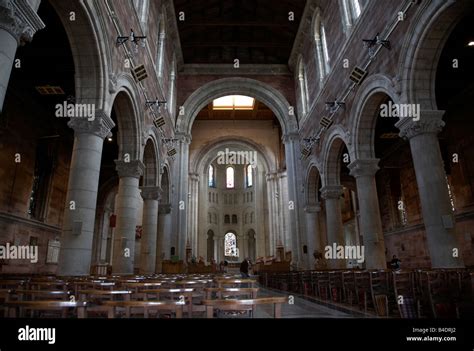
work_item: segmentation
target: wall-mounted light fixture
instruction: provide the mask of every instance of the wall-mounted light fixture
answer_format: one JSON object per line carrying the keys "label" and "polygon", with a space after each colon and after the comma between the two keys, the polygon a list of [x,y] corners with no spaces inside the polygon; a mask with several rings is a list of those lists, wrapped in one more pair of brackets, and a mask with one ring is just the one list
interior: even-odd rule
{"label": "wall-mounted light fixture", "polygon": [[116,42],[117,46],[124,45],[127,41],[131,40],[130,41],[135,44],[135,49],[136,53],[138,51],[138,47],[139,45],[143,47],[145,47],[145,41],[147,37],[145,36],[136,36],[132,28],[129,36],[118,36]]}

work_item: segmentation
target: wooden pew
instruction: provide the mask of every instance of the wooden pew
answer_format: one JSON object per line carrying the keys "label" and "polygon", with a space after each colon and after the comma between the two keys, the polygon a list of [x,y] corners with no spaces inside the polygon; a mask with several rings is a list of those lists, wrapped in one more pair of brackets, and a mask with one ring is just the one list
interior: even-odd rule
{"label": "wooden pew", "polygon": [[177,319],[181,319],[183,314],[183,308],[184,304],[179,301],[107,301],[103,302],[103,306],[108,309],[108,318],[110,319],[117,318],[117,313],[118,309],[125,309],[126,314],[126,318],[130,318],[130,310],[133,308],[139,308],[144,310],[144,318],[148,318],[150,310],[165,311],[170,311],[175,313]]}
{"label": "wooden pew", "polygon": [[81,319],[86,317],[86,312],[87,302],[53,301],[11,301],[4,304],[7,309],[7,317],[14,318],[21,317],[22,319],[24,310],[37,311],[61,311],[66,312],[73,308],[73,309],[77,309],[77,317]]}
{"label": "wooden pew", "polygon": [[[253,312],[257,306],[262,305],[273,305],[274,311],[274,318],[281,318],[281,308],[283,304],[288,302],[288,297],[271,297],[269,298],[262,298],[242,300],[203,300],[202,303],[206,308],[206,312],[207,318],[214,318],[214,309],[218,309],[222,311],[246,311]],[[252,312],[252,319],[254,315]]]}

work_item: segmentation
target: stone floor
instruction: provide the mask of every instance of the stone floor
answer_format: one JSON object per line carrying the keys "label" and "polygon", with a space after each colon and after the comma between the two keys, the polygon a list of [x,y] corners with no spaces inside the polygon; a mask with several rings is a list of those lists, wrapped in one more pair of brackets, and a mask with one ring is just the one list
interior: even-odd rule
{"label": "stone floor", "polygon": [[[261,288],[259,292],[259,297],[267,297],[288,296],[292,296],[294,300],[294,305],[286,304],[282,306],[282,318],[293,319],[339,319],[362,318],[373,318],[375,316],[367,315],[354,309],[340,307],[315,300],[311,301],[298,296],[272,290],[269,290]],[[262,319],[267,318],[273,318],[273,307],[269,305],[267,306],[259,306],[255,314],[254,318],[258,318]],[[221,313],[220,318],[248,318],[248,314],[230,315],[222,315]]]}

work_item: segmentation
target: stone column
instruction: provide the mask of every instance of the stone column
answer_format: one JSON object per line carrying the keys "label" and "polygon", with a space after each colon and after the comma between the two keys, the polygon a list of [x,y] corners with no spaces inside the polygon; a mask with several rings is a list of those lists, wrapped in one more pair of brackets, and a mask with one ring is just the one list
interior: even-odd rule
{"label": "stone column", "polygon": [[276,255],[276,242],[278,235],[276,228],[277,217],[275,214],[275,197],[276,199],[274,187],[275,173],[270,173],[266,175],[267,187],[267,193],[269,216],[268,214],[269,220],[269,243],[270,255]]}
{"label": "stone column", "polygon": [[292,209],[290,209],[289,222],[290,235],[294,238],[292,251],[293,263],[299,266],[303,264],[302,244],[302,233],[304,233],[304,219],[303,212],[304,208],[301,189],[303,183],[301,171],[302,167],[300,159],[301,152],[300,143],[300,137],[298,132],[293,132],[283,136],[283,141],[285,145],[285,152],[287,168],[288,186],[288,192],[289,202],[288,206],[292,205]]}
{"label": "stone column", "polygon": [[321,242],[320,237],[321,235],[319,223],[319,215],[321,211],[321,208],[319,204],[314,205],[310,205],[305,207],[306,219],[307,247],[308,247],[308,258],[307,269],[314,269],[314,265],[315,261],[313,254],[315,250],[317,250],[322,253],[324,251],[321,247]]}
{"label": "stone column", "polygon": [[386,269],[385,246],[382,225],[375,175],[378,171],[379,160],[356,160],[348,166],[352,176],[356,179],[357,187],[357,196],[359,204],[359,213],[360,217],[359,228],[364,240],[363,244],[365,249],[365,260],[367,269]]}
{"label": "stone column", "polygon": [[141,190],[141,195],[144,201],[143,216],[143,232],[141,240],[140,253],[140,274],[151,274],[155,273],[156,264],[157,246],[158,215],[158,207],[160,195],[160,188],[156,187],[143,187]]}
{"label": "stone column", "polygon": [[[345,246],[345,242],[342,219],[341,206],[341,198],[343,194],[343,186],[326,186],[321,189],[321,196],[325,201],[327,221],[327,229],[328,245],[332,248],[335,243],[338,246]],[[333,259],[328,261],[328,267],[332,269],[342,269],[346,268],[346,260],[342,259]]]}
{"label": "stone column", "polygon": [[199,174],[192,173],[194,174],[190,174],[190,188],[189,209],[189,213],[188,230],[191,241],[192,252],[195,257],[199,257],[198,242],[198,227],[199,223],[198,218],[199,210],[198,205],[199,179]]}
{"label": "stone column", "polygon": [[171,217],[171,204],[162,204],[158,206],[158,232],[156,254],[156,272],[162,272],[162,261],[170,259],[170,251],[171,247],[170,242],[171,239],[170,235]]}
{"label": "stone column", "polygon": [[114,241],[114,250],[112,266],[112,273],[118,275],[128,275],[134,273],[135,241],[139,201],[139,179],[143,174],[145,167],[141,161],[125,162],[117,159],[116,164],[119,177],[119,185],[116,208],[117,220]]}
{"label": "stone column", "polygon": [[45,25],[36,12],[38,6],[37,2],[31,2],[31,4],[25,1],[17,0],[0,0],[0,114],[3,110],[3,105],[13,66],[14,60],[18,46],[27,42],[30,42],[37,31],[43,29]]}
{"label": "stone column", "polygon": [[113,120],[101,111],[97,111],[94,121],[76,118],[71,120],[68,124],[75,131],[74,145],[71,160],[65,209],[63,223],[60,255],[57,274],[61,276],[76,276],[89,275],[92,256],[92,249],[95,223],[97,199],[103,144],[105,138],[110,132],[114,126]]}
{"label": "stone column", "polygon": [[187,217],[189,213],[189,199],[188,195],[189,191],[188,185],[189,181],[189,146],[191,142],[191,136],[187,134],[177,133],[176,137],[179,143],[178,158],[177,165],[178,163],[178,178],[176,182],[178,194],[177,195],[178,204],[177,209],[177,229],[176,233],[178,237],[177,243],[178,241],[177,253],[184,262],[186,255],[187,227]]}
{"label": "stone column", "polygon": [[[428,245],[431,257],[432,268],[463,268],[464,264],[461,254],[461,248],[456,238],[455,220],[449,194],[444,164],[437,135],[446,124],[442,121],[445,111],[426,111],[421,111],[421,119],[417,123],[411,119],[403,119],[395,125],[401,130],[400,137],[409,140],[418,186]],[[455,248],[459,253],[458,257],[454,257]]]}

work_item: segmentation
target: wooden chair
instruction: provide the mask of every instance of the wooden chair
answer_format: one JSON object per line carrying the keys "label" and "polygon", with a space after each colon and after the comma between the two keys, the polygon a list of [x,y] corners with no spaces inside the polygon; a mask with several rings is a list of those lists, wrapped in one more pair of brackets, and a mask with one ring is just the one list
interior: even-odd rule
{"label": "wooden chair", "polygon": [[29,310],[33,312],[38,311],[60,311],[63,317],[72,309],[75,309],[77,312],[77,317],[81,319],[86,317],[86,312],[87,302],[83,302],[57,301],[14,301],[5,303],[5,307],[7,308],[7,316],[11,318],[24,317],[24,311]]}
{"label": "wooden chair", "polygon": [[244,296],[251,299],[256,299],[258,294],[259,288],[206,288],[204,290],[206,294],[206,299],[208,300],[212,299],[214,294],[217,296],[217,299],[225,299],[231,297],[240,297]]}
{"label": "wooden chair", "polygon": [[108,309],[108,318],[110,319],[118,317],[119,310],[125,310],[125,314],[126,318],[130,318],[131,314],[131,309],[138,309],[143,310],[144,318],[148,318],[151,311],[156,311],[159,317],[159,311],[165,311],[170,312],[175,314],[176,318],[181,319],[183,315],[183,310],[184,304],[179,301],[107,301],[103,302],[103,306]]}
{"label": "wooden chair", "polygon": [[231,311],[235,312],[242,311],[247,311],[250,313],[252,318],[254,315],[255,308],[260,305],[273,305],[274,318],[281,318],[281,308],[282,304],[287,303],[288,299],[285,297],[273,297],[271,298],[265,298],[242,300],[203,300],[203,305],[206,306],[206,314],[207,318],[214,318],[214,309],[218,309],[220,311]]}
{"label": "wooden chair", "polygon": [[145,301],[150,301],[150,297],[160,301],[175,301],[179,302],[183,305],[187,304],[188,308],[188,316],[190,319],[193,315],[193,297],[194,289],[190,288],[185,288],[181,289],[165,289],[143,290],[142,292],[145,296]]}

